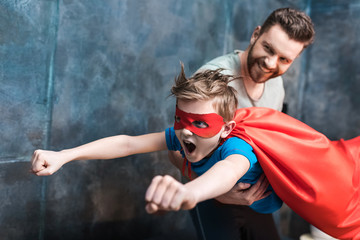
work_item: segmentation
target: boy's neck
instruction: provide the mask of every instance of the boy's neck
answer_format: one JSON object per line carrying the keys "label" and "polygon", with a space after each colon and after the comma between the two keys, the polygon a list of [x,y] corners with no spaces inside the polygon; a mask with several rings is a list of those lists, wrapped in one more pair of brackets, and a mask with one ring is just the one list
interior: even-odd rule
{"label": "boy's neck", "polygon": [[206,158],[210,158],[215,151],[224,143],[225,139],[221,138],[220,137],[218,145],[206,156]]}

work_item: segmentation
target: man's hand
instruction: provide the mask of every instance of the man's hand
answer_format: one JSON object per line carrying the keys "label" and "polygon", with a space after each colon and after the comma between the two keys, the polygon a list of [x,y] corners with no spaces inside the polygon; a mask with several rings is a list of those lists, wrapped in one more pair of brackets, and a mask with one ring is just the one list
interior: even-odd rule
{"label": "man's hand", "polygon": [[148,213],[154,213],[160,210],[173,211],[177,211],[181,209],[191,209],[197,204],[194,194],[187,189],[184,185],[176,180],[170,176],[155,176],[147,190],[146,194],[145,199],[147,203],[145,208]]}
{"label": "man's hand", "polygon": [[232,188],[229,192],[222,195],[216,198],[216,200],[224,204],[244,205],[249,206],[254,202],[264,198],[270,195],[272,193],[270,192],[266,192],[267,189],[269,185],[269,183],[267,179],[264,174],[263,174],[255,184],[251,186],[250,184],[246,183],[239,183]]}
{"label": "man's hand", "polygon": [[31,171],[35,174],[39,176],[46,176],[51,175],[63,166],[66,162],[66,158],[64,153],[62,152],[58,152],[43,150],[36,150],[33,155],[31,161],[32,167]]}

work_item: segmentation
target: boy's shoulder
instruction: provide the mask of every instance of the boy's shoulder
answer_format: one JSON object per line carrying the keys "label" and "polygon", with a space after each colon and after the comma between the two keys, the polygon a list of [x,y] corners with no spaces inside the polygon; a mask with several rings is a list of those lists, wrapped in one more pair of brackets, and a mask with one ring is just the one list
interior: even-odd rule
{"label": "boy's shoulder", "polygon": [[236,137],[231,137],[226,140],[222,145],[219,150],[220,150],[220,158],[223,159],[231,155],[237,154],[245,156],[249,161],[251,165],[251,166],[255,163],[257,162],[257,158],[255,154],[251,145],[244,140],[240,138]]}
{"label": "boy's shoulder", "polygon": [[248,148],[252,150],[253,149],[251,145],[244,140],[238,137],[229,137],[231,138],[227,138],[222,145],[226,148],[233,147],[244,147]]}

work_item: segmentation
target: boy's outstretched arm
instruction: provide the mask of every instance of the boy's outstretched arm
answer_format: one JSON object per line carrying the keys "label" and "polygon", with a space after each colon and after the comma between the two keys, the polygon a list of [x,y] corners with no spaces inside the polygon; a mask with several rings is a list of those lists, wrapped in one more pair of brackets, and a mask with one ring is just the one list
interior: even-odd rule
{"label": "boy's outstretched arm", "polygon": [[[248,183],[241,183],[243,182],[238,183],[228,192],[215,198],[218,201],[224,204],[242,205],[251,206],[254,202],[265,198],[271,194],[271,191],[267,191],[269,183],[265,175],[262,175],[256,183],[252,185]],[[183,166],[183,159],[179,151],[168,151],[168,156],[171,162],[181,171]],[[191,170],[191,174],[192,178],[198,177],[196,176],[198,175]],[[188,172],[188,168],[184,172],[186,175]],[[185,175],[188,179],[189,181],[189,176]]]}
{"label": "boy's outstretched arm", "polygon": [[151,183],[146,192],[145,199],[147,203],[145,208],[148,213],[154,213],[160,210],[173,211],[177,211],[181,209],[190,209],[194,207],[197,202],[195,194],[185,187],[185,185],[170,176],[166,175],[164,176],[158,176],[154,177]]}
{"label": "boy's outstretched arm", "polygon": [[39,176],[44,176],[51,175],[59,169],[66,163],[76,160],[105,159],[110,159],[123,157],[135,154],[158,151],[167,149],[165,137],[165,132],[158,132],[160,133],[155,133],[137,136],[120,135],[101,139],[74,148],[63,150],[58,152],[54,151],[40,150],[36,150],[33,155],[31,160],[33,173]]}
{"label": "boy's outstretched arm", "polygon": [[269,183],[265,175],[263,174],[256,183],[252,185],[248,183],[241,183],[243,182],[238,183],[228,192],[216,198],[216,200],[224,204],[242,205],[251,206],[254,202],[265,198],[271,194],[271,191],[267,190]]}
{"label": "boy's outstretched arm", "polygon": [[153,180],[146,193],[145,200],[147,201],[146,210],[149,213],[153,213],[159,210],[168,210],[176,211],[180,209],[191,209],[199,202],[216,197],[230,190],[241,177],[246,173],[250,166],[248,159],[242,155],[234,154],[219,162],[202,175],[190,182],[183,184],[169,176],[156,176]]}

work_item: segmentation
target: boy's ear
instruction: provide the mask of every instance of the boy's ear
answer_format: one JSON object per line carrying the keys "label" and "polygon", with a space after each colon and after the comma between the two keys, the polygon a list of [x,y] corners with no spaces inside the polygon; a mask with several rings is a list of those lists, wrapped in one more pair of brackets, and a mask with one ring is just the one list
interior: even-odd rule
{"label": "boy's ear", "polygon": [[232,120],[233,121],[230,121],[224,124],[224,129],[220,136],[222,138],[226,138],[231,132],[235,127],[236,126],[236,122]]}

